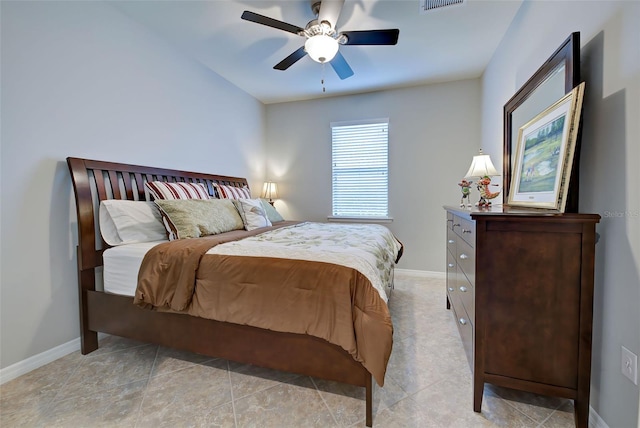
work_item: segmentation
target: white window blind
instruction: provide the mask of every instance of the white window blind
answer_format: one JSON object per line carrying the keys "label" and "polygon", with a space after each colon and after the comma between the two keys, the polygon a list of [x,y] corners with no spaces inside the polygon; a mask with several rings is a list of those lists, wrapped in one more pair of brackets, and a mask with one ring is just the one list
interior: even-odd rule
{"label": "white window blind", "polygon": [[359,122],[348,122],[331,123],[332,133],[332,207],[333,216],[344,217],[388,217],[388,119],[378,119],[373,121]]}

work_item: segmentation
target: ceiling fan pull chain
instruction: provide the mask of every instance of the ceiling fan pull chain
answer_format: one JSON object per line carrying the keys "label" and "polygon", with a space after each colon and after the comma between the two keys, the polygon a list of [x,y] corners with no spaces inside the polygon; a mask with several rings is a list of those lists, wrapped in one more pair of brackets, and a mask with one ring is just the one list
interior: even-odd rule
{"label": "ceiling fan pull chain", "polygon": [[326,89],[324,85],[325,69],[325,63],[323,62],[321,63],[322,69],[321,73],[321,78],[322,92],[325,93],[326,91]]}

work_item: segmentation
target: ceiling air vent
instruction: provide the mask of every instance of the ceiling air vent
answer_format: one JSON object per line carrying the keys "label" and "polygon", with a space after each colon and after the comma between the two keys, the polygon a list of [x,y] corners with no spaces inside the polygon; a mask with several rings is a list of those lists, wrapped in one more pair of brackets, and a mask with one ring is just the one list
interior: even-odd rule
{"label": "ceiling air vent", "polygon": [[463,4],[464,0],[420,0],[420,13],[423,14],[427,13],[436,9],[452,6],[461,5]]}

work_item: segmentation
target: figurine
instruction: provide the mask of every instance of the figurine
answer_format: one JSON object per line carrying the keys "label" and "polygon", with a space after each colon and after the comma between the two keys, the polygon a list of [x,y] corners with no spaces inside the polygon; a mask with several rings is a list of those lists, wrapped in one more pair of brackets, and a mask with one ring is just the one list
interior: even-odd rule
{"label": "figurine", "polygon": [[[496,192],[490,192],[489,187],[491,184],[491,178],[488,176],[484,176],[479,180],[477,184],[477,188],[480,193],[480,200],[476,205],[479,207],[488,207],[492,205],[490,199],[496,198],[500,193],[500,191]],[[497,186],[496,184],[492,186]]]}
{"label": "figurine", "polygon": [[465,198],[467,201],[467,207],[471,207],[472,206],[470,202],[470,188],[473,181],[469,181],[465,179],[462,179],[460,183],[457,184],[461,187],[462,196],[460,204],[460,207],[465,207]]}

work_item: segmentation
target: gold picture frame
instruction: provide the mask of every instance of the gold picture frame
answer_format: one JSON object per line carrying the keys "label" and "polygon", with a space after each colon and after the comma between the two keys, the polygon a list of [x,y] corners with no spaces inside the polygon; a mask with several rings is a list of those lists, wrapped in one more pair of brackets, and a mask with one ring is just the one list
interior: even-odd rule
{"label": "gold picture frame", "polygon": [[567,199],[568,185],[571,174],[580,119],[585,83],[583,82],[571,91],[521,127],[518,134],[517,148],[508,197],[508,205],[513,206],[548,209],[564,212]]}

